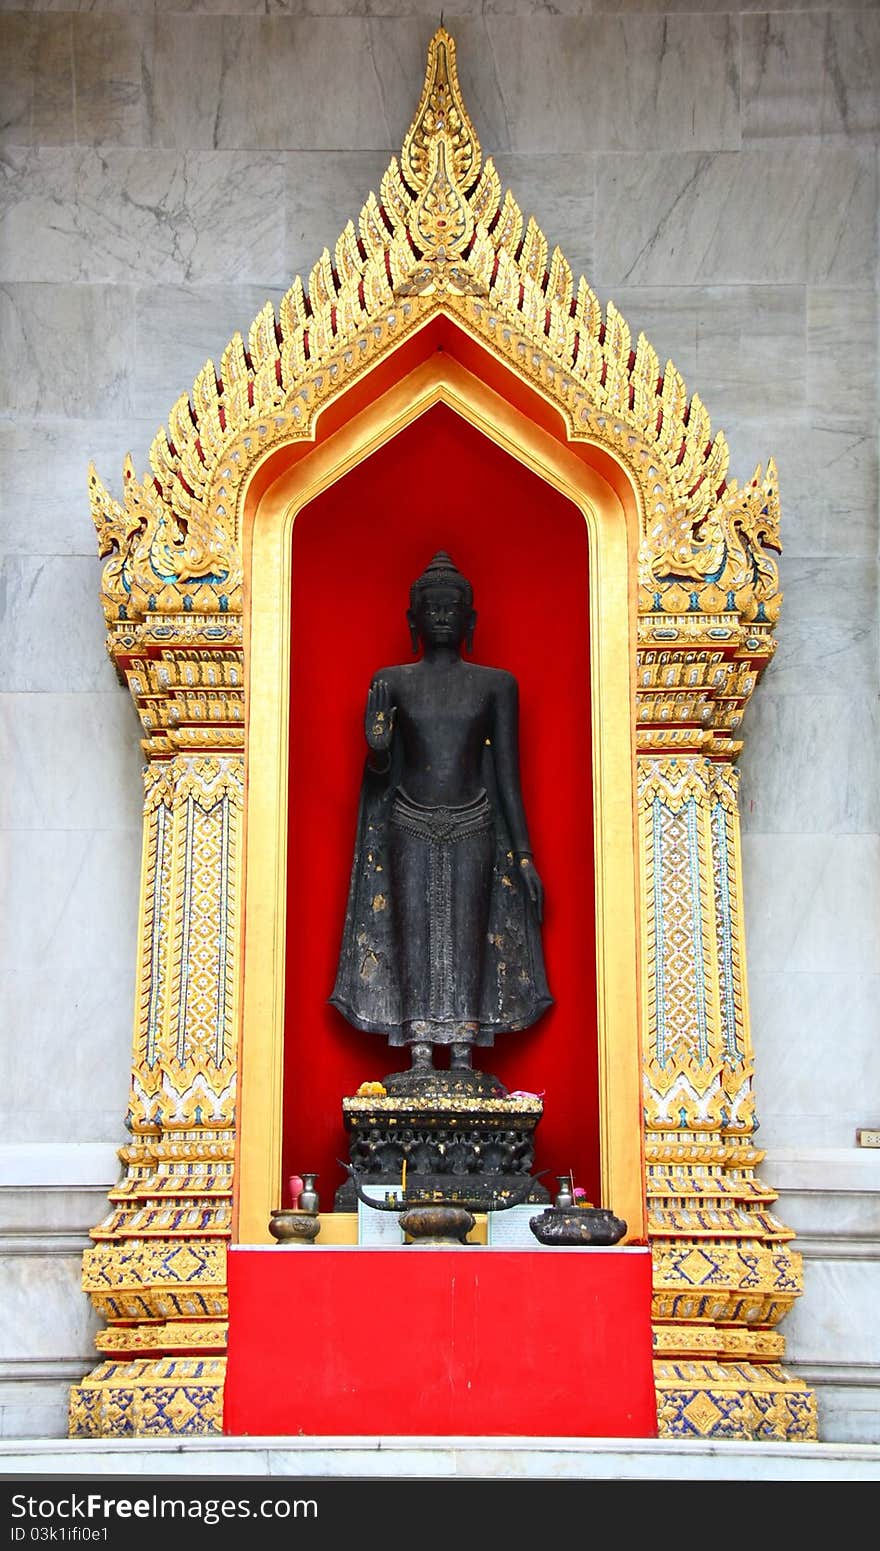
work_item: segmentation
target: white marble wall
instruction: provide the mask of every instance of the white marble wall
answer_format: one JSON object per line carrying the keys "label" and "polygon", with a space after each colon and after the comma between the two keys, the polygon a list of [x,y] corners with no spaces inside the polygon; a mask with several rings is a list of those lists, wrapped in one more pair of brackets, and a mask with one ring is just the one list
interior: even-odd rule
{"label": "white marble wall", "polygon": [[[874,3],[739,0],[458,0],[446,20],[457,39],[463,87],[483,144],[522,203],[592,284],[681,369],[731,443],[731,473],[744,480],[771,454],[779,464],[784,515],[783,610],[777,654],[749,712],[741,761],[750,982],[762,1143],[784,1171],[782,1209],[811,1202],[807,1294],[789,1324],[789,1350],[824,1387],[823,1434],[832,1439],[880,1438],[878,1354],[866,1331],[878,1287],[880,1155],[856,1152],[855,1128],[880,1125],[880,823],[877,624],[877,241],[880,12]],[[0,0],[0,643],[3,756],[0,975],[0,1133],[9,1147],[120,1143],[127,1095],[140,828],[138,727],[105,653],[85,477],[90,457],[117,494],[125,451],[144,469],[152,434],[203,364],[331,244],[399,146],[417,100],[427,42],[440,10],[431,0]],[[87,1363],[87,1307],[52,1272],[40,1284],[60,1308],[52,1360]],[[16,1292],[0,1277],[0,1358],[45,1385],[46,1350],[15,1335]],[[33,1221],[66,1232],[60,1193],[34,1202]],[[24,1403],[0,1409],[0,1433],[37,1425]],[[866,1182],[855,1228],[847,1212],[850,1168]],[[19,1276],[38,1275],[38,1257],[28,1254]]]}

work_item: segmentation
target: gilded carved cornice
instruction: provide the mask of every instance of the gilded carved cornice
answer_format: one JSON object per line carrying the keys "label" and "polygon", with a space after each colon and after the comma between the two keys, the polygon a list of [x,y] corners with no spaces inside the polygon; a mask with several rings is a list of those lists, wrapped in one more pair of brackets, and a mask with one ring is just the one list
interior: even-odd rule
{"label": "gilded carved cornice", "polygon": [[[689,745],[706,749],[731,735],[750,685],[773,649],[769,636],[781,603],[774,552],[779,550],[779,501],[773,459],[743,486],[728,477],[728,444],[670,360],[664,366],[643,333],[636,340],[612,300],[603,308],[585,279],[575,280],[565,258],[503,188],[491,158],[484,159],[458,85],[453,38],[441,26],[431,42],[423,93],[399,158],[392,158],[379,188],[316,263],[305,284],[297,277],[276,310],[268,301],[246,334],[236,333],[216,363],[208,360],[191,388],[177,399],[151,447],[149,472],[139,481],[130,458],[124,464],[122,500],[117,502],[90,468],[91,505],[105,567],[102,592],[111,652],[126,672],[129,656],[188,644],[223,651],[239,645],[235,630],[242,607],[241,501],[249,473],[273,446],[313,438],[319,414],[375,362],[441,312],[537,388],[560,412],[570,440],[592,442],[610,452],[631,474],[642,507],[639,570],[640,647],[647,668],[658,667],[663,653],[716,645],[725,675],[700,684],[660,682],[640,685],[640,714],[647,748],[682,744],[669,731],[683,723],[694,732]],[[163,726],[155,752],[174,746],[173,708],[154,711]],[[199,719],[227,723],[205,692]]]}

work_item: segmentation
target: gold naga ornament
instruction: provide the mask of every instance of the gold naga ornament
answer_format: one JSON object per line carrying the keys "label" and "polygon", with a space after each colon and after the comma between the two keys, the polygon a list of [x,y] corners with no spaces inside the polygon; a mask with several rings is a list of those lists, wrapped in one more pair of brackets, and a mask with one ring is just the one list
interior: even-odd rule
{"label": "gold naga ornament", "polygon": [[631,576],[637,599],[634,726],[635,744],[643,1134],[637,1141],[653,1264],[657,1410],[660,1435],[804,1440],[817,1436],[815,1396],[781,1365],[785,1342],[776,1328],[802,1291],[802,1262],[771,1208],[777,1195],[757,1177],[752,1055],[746,982],[736,761],[743,710],[772,654],[778,612],[779,497],[772,459],[743,486],[728,477],[728,445],[678,371],[573,273],[485,160],[458,86],[453,37],[441,26],[430,42],[423,93],[400,156],[311,272],[203,368],[154,440],[143,479],[126,458],[120,503],[89,469],[91,508],[105,565],[102,588],[109,651],[141,717],[146,765],[138,972],[128,1144],[119,1151],[124,1173],[84,1260],[83,1285],[107,1325],[96,1339],[105,1360],[71,1391],[71,1435],[179,1435],[222,1432],[226,1299],[225,1250],[233,1232],[241,989],[246,662],[246,499],[251,477],[273,450],[314,441],[320,413],[438,315],[446,318],[558,413],[569,445],[602,449],[626,475],[638,515]]}

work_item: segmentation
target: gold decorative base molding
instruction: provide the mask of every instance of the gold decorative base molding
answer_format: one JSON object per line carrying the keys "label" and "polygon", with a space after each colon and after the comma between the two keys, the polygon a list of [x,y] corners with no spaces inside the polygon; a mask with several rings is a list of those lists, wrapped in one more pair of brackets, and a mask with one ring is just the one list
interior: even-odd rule
{"label": "gold decorative base molding", "polygon": [[95,1339],[99,1350],[109,1356],[126,1357],[136,1354],[182,1355],[208,1352],[225,1353],[228,1329],[226,1321],[158,1322],[154,1324],[145,1322],[114,1326],[98,1333]]}
{"label": "gold decorative base molding", "polygon": [[657,1322],[656,1315],[653,1329],[654,1349],[659,1357],[671,1359],[718,1361],[778,1362],[783,1358],[785,1345],[783,1335],[771,1330],[742,1328],[723,1326],[708,1322],[704,1325],[687,1322],[665,1324]]}
{"label": "gold decorative base molding", "polygon": [[816,1397],[801,1381],[794,1379],[778,1364],[759,1366],[745,1362],[725,1364],[701,1361],[655,1362],[655,1382],[658,1399],[658,1432],[660,1437],[729,1439],[784,1442],[815,1440],[817,1431]]}
{"label": "gold decorative base molding", "polygon": [[223,1434],[223,1390],[226,1366],[225,1357],[207,1357],[167,1358],[104,1363],[72,1390],[69,1411],[69,1437],[80,1438],[173,1436]]}

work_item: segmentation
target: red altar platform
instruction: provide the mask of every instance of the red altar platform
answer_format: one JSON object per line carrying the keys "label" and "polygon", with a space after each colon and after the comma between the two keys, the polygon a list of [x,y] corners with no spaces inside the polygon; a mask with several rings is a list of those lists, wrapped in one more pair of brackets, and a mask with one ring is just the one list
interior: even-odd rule
{"label": "red altar platform", "polygon": [[473,1246],[463,1248],[320,1246],[232,1247],[229,1252],[229,1337],[223,1432],[235,1436],[358,1435],[655,1437],[656,1403],[652,1371],[650,1250],[642,1247],[528,1249]]}

